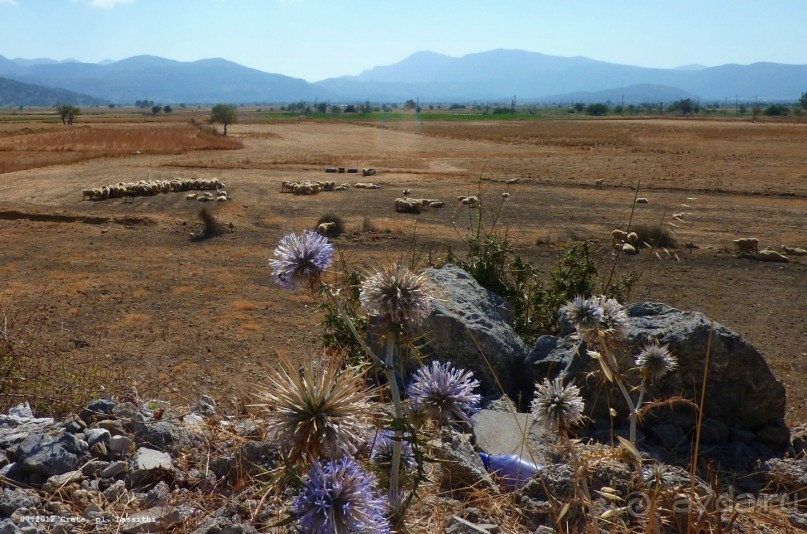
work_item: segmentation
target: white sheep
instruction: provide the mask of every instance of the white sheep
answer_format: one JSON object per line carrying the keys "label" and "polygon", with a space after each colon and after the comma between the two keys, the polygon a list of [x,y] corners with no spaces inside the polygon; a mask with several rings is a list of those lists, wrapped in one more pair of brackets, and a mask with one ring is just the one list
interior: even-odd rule
{"label": "white sheep", "polygon": [[737,252],[742,255],[759,253],[759,243],[758,239],[754,238],[740,238],[733,241],[734,245]]}
{"label": "white sheep", "polygon": [[416,199],[401,198],[397,198],[394,204],[396,212],[401,213],[409,213],[420,214],[423,208],[423,204]]}
{"label": "white sheep", "polygon": [[611,233],[612,237],[612,244],[623,243],[627,241],[628,232],[623,231],[618,229],[614,229]]}
{"label": "white sheep", "polygon": [[515,184],[519,182],[520,178],[516,177],[516,178],[507,179],[506,184]]}
{"label": "white sheep", "polygon": [[634,255],[638,253],[637,248],[632,245],[628,243],[622,243],[621,248],[622,252],[629,255]]}
{"label": "white sheep", "polygon": [[634,247],[636,247],[639,240],[638,234],[635,232],[631,232],[627,234],[625,241],[629,244]]}
{"label": "white sheep", "polygon": [[789,263],[790,260],[785,256],[774,250],[770,249],[765,249],[758,252],[753,258],[760,261],[771,262],[776,262]]}
{"label": "white sheep", "polygon": [[786,245],[781,245],[781,249],[784,254],[794,256],[807,256],[807,251],[803,248],[794,247],[790,247]]}
{"label": "white sheep", "polygon": [[602,186],[604,182],[605,178],[599,178],[601,179],[596,179],[594,182],[596,187]]}
{"label": "white sheep", "polygon": [[321,223],[317,226],[316,232],[323,236],[327,236],[335,227],[336,223],[334,221]]}
{"label": "white sheep", "polygon": [[649,202],[649,200],[647,198],[643,197],[638,197],[636,200],[636,204],[648,204]]}
{"label": "white sheep", "polygon": [[461,202],[462,204],[467,205],[471,208],[475,208],[479,206],[479,200],[477,196],[471,196],[464,198]]}

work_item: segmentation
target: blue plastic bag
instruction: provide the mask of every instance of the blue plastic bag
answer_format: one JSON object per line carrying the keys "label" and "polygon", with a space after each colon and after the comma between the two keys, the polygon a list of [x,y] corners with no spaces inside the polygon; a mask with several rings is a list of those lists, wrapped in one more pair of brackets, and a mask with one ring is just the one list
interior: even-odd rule
{"label": "blue plastic bag", "polygon": [[515,490],[520,488],[527,484],[536,474],[543,467],[523,459],[518,455],[490,455],[481,451],[479,454],[485,467],[490,473],[494,474],[505,487],[510,490]]}

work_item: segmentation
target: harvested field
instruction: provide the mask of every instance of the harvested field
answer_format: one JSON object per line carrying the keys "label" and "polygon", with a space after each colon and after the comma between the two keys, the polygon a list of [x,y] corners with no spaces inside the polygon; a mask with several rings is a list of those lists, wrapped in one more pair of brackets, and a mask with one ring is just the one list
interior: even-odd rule
{"label": "harvested field", "polygon": [[[217,136],[201,147],[178,139],[192,139],[199,130],[177,118],[156,125],[96,120],[71,127],[33,122],[3,123],[0,138],[0,213],[0,307],[19,316],[34,315],[63,360],[91,356],[115,367],[149,396],[192,402],[203,392],[237,405],[273,367],[278,351],[304,358],[317,350],[319,312],[316,299],[304,293],[289,293],[272,284],[266,263],[281,235],[314,227],[321,216],[331,212],[343,218],[350,232],[335,240],[353,266],[366,269],[379,259],[406,256],[416,238],[418,248],[441,256],[448,246],[461,253],[473,213],[455,200],[458,195],[479,194],[487,218],[498,211],[505,191],[511,194],[502,207],[499,222],[523,256],[546,270],[574,239],[597,239],[604,273],[615,260],[610,251],[610,230],[628,225],[635,195],[649,199],[633,212],[633,225],[660,226],[674,231],[682,247],[618,259],[617,269],[644,272],[630,300],[657,300],[679,308],[699,310],[745,336],[762,353],[788,389],[788,423],[807,422],[807,276],[807,258],[797,256],[788,264],[762,263],[733,256],[732,239],[756,236],[762,247],[807,246],[807,124],[689,119],[355,123],[300,121],[230,125],[226,148]],[[109,184],[173,178],[220,178],[233,200],[206,204],[216,217],[234,230],[216,239],[192,240],[189,235],[201,227],[197,214],[202,205],[178,193],[94,202],[82,199],[82,190]],[[323,173],[326,166],[377,169],[378,190],[355,189],[301,196],[280,193],[282,180],[370,181],[357,175]],[[446,200],[446,206],[417,215],[394,213],[393,202],[406,187],[416,197]],[[156,141],[164,130],[172,132],[171,141]],[[13,165],[31,159],[35,163],[18,171]]]}

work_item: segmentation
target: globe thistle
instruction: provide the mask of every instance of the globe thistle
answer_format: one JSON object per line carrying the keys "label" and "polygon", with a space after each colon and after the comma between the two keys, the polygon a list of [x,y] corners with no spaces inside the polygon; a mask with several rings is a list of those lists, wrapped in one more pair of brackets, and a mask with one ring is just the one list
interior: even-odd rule
{"label": "globe thistle", "polygon": [[[370,455],[370,460],[382,466],[388,466],[392,464],[393,448],[397,440],[395,436],[395,432],[390,430],[385,430],[376,436],[373,443]],[[416,463],[412,445],[408,438],[408,434],[401,439],[401,465],[410,469],[414,467]]]}
{"label": "globe thistle", "polygon": [[390,533],[390,526],[385,516],[387,505],[385,499],[378,497],[375,488],[375,478],[367,472],[352,458],[346,457],[338,460],[315,464],[311,469],[301,491],[294,503],[294,510],[300,530],[307,533],[326,534],[344,534],[361,532]]}
{"label": "globe thistle", "polygon": [[616,300],[602,296],[597,297],[592,297],[591,301],[600,308],[602,315],[600,322],[600,333],[608,342],[618,342],[626,339],[628,328],[628,317],[622,305]]}
{"label": "globe thistle", "polygon": [[669,350],[667,345],[660,345],[657,340],[645,345],[636,358],[636,364],[641,370],[644,378],[648,380],[658,380],[670,372],[676,369],[678,364],[677,359]]}
{"label": "globe thistle", "polygon": [[362,375],[356,370],[351,369],[341,370],[335,360],[323,366],[311,361],[304,364],[299,370],[287,359],[282,359],[280,370],[268,378],[268,384],[261,387],[260,396],[267,406],[267,430],[275,433],[280,441],[286,446],[291,460],[315,461],[322,457],[334,458],[355,452],[369,429],[367,421],[376,411],[369,400],[370,393],[365,389]]}
{"label": "globe thistle", "polygon": [[536,384],[536,393],[531,405],[531,412],[548,428],[560,432],[565,432],[572,426],[581,422],[583,418],[584,402],[576,385],[564,385],[562,380],[559,376],[551,382],[545,378],[543,384]]}
{"label": "globe thistle", "polygon": [[295,290],[306,285],[313,287],[325,270],[331,265],[333,258],[333,247],[325,237],[311,231],[304,231],[300,237],[292,233],[283,237],[274,252],[275,259],[269,259],[268,266],[272,268],[276,283],[290,290]]}
{"label": "globe thistle", "polygon": [[598,302],[591,298],[587,299],[581,296],[577,296],[573,300],[566,303],[560,310],[576,328],[577,333],[580,338],[587,342],[591,340],[593,335],[600,326],[603,315],[602,309],[599,307]]}
{"label": "globe thistle", "polygon": [[415,273],[406,267],[397,263],[385,265],[362,283],[360,291],[360,300],[362,308],[371,313],[378,316],[392,324],[416,326],[424,322],[431,310],[431,303],[430,286],[425,275]]}
{"label": "globe thistle", "polygon": [[441,364],[436,361],[432,361],[431,365],[422,367],[415,372],[414,377],[407,390],[407,394],[413,410],[429,418],[440,421],[447,420],[457,420],[472,424],[471,417],[479,411],[480,395],[474,392],[475,388],[479,387],[479,382],[473,378],[473,373],[467,370],[453,368],[450,363]]}

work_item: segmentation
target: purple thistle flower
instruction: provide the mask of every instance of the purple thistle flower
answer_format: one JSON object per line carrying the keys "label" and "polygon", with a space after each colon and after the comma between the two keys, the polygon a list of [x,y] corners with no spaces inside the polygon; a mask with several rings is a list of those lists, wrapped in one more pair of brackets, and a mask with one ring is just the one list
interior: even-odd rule
{"label": "purple thistle flower", "polygon": [[375,478],[364,470],[356,461],[348,456],[338,460],[315,464],[309,472],[309,476],[294,503],[294,512],[298,519],[298,525],[303,532],[322,534],[343,534],[359,532],[390,533],[390,525],[384,515],[388,507],[385,499],[378,497],[375,491]]}
{"label": "purple thistle flower", "polygon": [[407,393],[412,405],[413,410],[434,419],[441,420],[460,420],[472,425],[471,416],[479,411],[480,395],[472,391],[480,385],[478,381],[474,379],[471,371],[453,368],[449,363],[441,364],[434,360],[430,366],[424,366],[417,370],[412,381],[407,389]]}
{"label": "purple thistle flower", "polygon": [[[388,466],[392,464],[393,447],[396,442],[395,432],[390,430],[385,430],[377,435],[373,443],[370,455],[370,460],[383,466]],[[411,470],[416,464],[412,445],[406,434],[401,440],[401,465]]]}
{"label": "purple thistle flower", "polygon": [[269,259],[268,266],[272,268],[276,283],[290,290],[295,290],[305,285],[313,285],[330,265],[333,259],[333,247],[325,237],[310,231],[304,231],[300,237],[292,233],[283,237],[274,252],[275,259]]}

